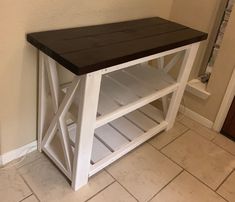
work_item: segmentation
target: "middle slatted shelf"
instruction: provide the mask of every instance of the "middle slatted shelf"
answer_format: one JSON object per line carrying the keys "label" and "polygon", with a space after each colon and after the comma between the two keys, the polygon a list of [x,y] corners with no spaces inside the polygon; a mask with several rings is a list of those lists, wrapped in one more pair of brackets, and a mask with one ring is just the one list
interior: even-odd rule
{"label": "middle slatted shelf", "polygon": [[162,69],[158,69],[150,66],[144,63],[145,64],[141,64],[121,70],[116,71],[103,75],[101,85],[100,99],[99,104],[98,111],[100,116],[97,117],[96,126],[97,128],[115,119],[133,111],[173,92],[178,88],[178,83],[169,75]]}
{"label": "middle slatted shelf", "polygon": [[[103,164],[111,159],[115,159],[115,154],[121,153],[126,153],[130,150],[129,146],[134,148],[154,135],[167,127],[167,124],[164,120],[163,111],[149,103],[175,91],[178,86],[177,82],[170,76],[161,69],[157,69],[145,64],[140,64],[135,66],[105,74],[102,77],[97,116],[96,127],[94,136],[91,162],[92,166],[98,163]],[[74,146],[76,131],[76,125],[73,124],[68,127],[72,146]]]}

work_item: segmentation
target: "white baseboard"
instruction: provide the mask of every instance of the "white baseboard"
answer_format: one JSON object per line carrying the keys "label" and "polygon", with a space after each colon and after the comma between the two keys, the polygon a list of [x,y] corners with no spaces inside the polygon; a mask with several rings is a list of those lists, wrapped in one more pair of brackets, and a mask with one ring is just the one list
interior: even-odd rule
{"label": "white baseboard", "polygon": [[35,151],[37,148],[37,141],[33,141],[35,142],[30,143],[19,148],[11,151],[4,154],[0,155],[0,166],[2,166],[10,162],[27,154],[28,153]]}
{"label": "white baseboard", "polygon": [[204,126],[211,129],[212,128],[214,123],[206,118],[195,112],[181,105],[179,111],[182,113],[186,116],[190,118]]}

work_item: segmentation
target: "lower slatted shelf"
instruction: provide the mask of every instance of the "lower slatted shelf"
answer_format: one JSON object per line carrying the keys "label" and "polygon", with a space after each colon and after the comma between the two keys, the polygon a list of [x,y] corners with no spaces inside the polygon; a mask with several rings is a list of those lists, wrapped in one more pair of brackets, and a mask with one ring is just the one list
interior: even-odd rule
{"label": "lower slatted shelf", "polygon": [[[159,126],[164,122],[165,123],[163,119],[162,112],[158,109],[151,105],[147,105],[126,115],[115,120],[96,129],[94,136],[92,154],[91,160],[91,164],[95,164],[105,158],[106,158],[116,152],[122,151],[122,148],[126,147],[134,141],[142,136],[144,136],[146,132],[150,131],[150,130]],[[68,127],[69,131],[70,139],[73,146],[74,146],[76,131],[76,126],[77,125],[73,124]]]}
{"label": "lower slatted shelf", "polygon": [[91,160],[91,164],[93,164],[101,160],[112,153],[100,140],[95,137],[94,138],[93,142],[92,155]]}

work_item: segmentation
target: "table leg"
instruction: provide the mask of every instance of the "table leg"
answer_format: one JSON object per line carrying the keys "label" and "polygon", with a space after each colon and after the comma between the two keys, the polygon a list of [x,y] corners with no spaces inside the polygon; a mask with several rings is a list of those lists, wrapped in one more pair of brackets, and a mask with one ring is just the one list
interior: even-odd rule
{"label": "table leg", "polygon": [[38,121],[37,135],[38,147],[38,151],[41,152],[42,150],[41,146],[43,134],[44,132],[45,119],[46,113],[46,84],[45,79],[46,75],[44,55],[42,52],[39,52],[39,61],[38,80],[38,116],[37,123]]}
{"label": "table leg", "polygon": [[179,74],[177,81],[179,83],[179,87],[178,88],[173,94],[166,117],[166,121],[168,122],[168,130],[173,127],[174,122],[178,112],[179,108],[184,92],[185,88],[187,84],[188,78],[192,68],[197,52],[200,43],[196,43],[194,44],[193,44],[186,50],[182,65]]}
{"label": "table leg", "polygon": [[79,92],[80,93],[79,98],[80,99],[79,104],[77,126],[77,134],[75,142],[75,146],[73,166],[72,179],[72,186],[74,190],[77,190],[87,183],[90,169],[90,163],[94,134],[95,126],[99,97],[101,79],[101,75],[100,71],[84,75],[81,80],[81,84]]}

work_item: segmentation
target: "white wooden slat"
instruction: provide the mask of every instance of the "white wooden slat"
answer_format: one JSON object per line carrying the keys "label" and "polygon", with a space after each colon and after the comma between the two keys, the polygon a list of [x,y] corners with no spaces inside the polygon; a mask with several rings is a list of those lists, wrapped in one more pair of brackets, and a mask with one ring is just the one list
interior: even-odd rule
{"label": "white wooden slat", "polygon": [[155,77],[154,76],[158,75],[156,74],[160,75],[160,78],[170,84],[172,84],[176,82],[174,78],[168,74],[165,70],[165,68],[163,69],[158,69],[154,67],[149,65],[150,64],[145,65],[147,64],[141,64],[137,65],[139,69],[141,69],[147,72],[145,74],[149,76],[152,76],[152,79],[155,80]]}
{"label": "white wooden slat", "polygon": [[162,70],[147,66],[137,65],[136,66],[122,70],[128,73],[132,76],[136,78],[147,85],[157,90],[162,89],[176,82],[167,74]]}
{"label": "white wooden slat", "polygon": [[106,95],[101,91],[99,97],[98,111],[99,115],[102,115],[107,114],[119,108],[121,106],[119,105],[115,102],[115,101],[111,99],[112,98]]}
{"label": "white wooden slat", "polygon": [[137,110],[135,111],[134,111],[126,115],[125,117],[131,121],[143,130],[146,131],[147,131],[152,128],[156,126],[157,124],[158,126],[158,124],[139,111]]}
{"label": "white wooden slat", "polygon": [[119,85],[111,79],[104,75],[102,78],[101,87],[102,91],[106,94],[110,96],[111,96],[111,98],[115,100],[121,105],[125,105],[129,103],[133,102],[139,99],[139,98],[130,91],[129,91],[125,88],[120,85]]}
{"label": "white wooden slat", "polygon": [[110,126],[111,125],[126,137],[127,139],[132,140],[141,135],[145,131],[143,131],[136,126],[134,124],[124,117],[120,117],[122,118],[119,118],[111,122],[110,121]]}
{"label": "white wooden slat", "polygon": [[106,146],[95,137],[94,136],[92,151],[91,161],[92,163],[93,164],[101,160],[112,153]]}
{"label": "white wooden slat", "polygon": [[136,101],[121,107],[113,112],[110,113],[103,116],[98,117],[96,121],[96,128],[100,127],[108,123],[109,122],[114,120],[131,112],[160,98],[177,90],[179,84],[177,83],[172,85],[171,85],[168,87],[159,91],[155,91],[157,92],[155,93],[143,98],[141,98]]}
{"label": "white wooden slat", "polygon": [[164,121],[163,112],[150,104],[148,105],[147,105],[143,107],[142,106],[139,110],[143,113],[145,114],[152,119],[157,122],[160,123],[163,121]]}
{"label": "white wooden slat", "polygon": [[148,87],[145,85],[141,85],[141,83],[136,79],[132,77],[124,71],[116,71],[109,74],[109,76],[115,80],[128,88],[134,93],[140,97],[144,97],[151,94],[155,92],[155,89],[150,87]]}
{"label": "white wooden slat", "polygon": [[112,127],[109,125],[107,124],[101,127],[96,129],[95,132],[96,137],[101,141],[113,151],[117,151],[119,149],[124,145],[130,142],[117,131]]}
{"label": "white wooden slat", "polygon": [[[112,153],[106,146],[95,137],[94,136],[93,142],[92,153],[91,157],[91,161],[93,164],[104,158],[110,154]],[[75,143],[76,131],[76,124],[72,124],[68,126],[69,135],[71,142],[71,144],[74,148]]]}
{"label": "white wooden slat", "polygon": [[98,172],[118,159],[132,150],[146,141],[154,136],[158,133],[166,129],[166,128],[168,124],[165,120],[161,124],[157,125],[153,128],[148,131],[142,135],[138,137],[129,143],[125,145],[119,150],[109,155],[100,161],[93,165],[91,165],[89,176],[91,176]]}

